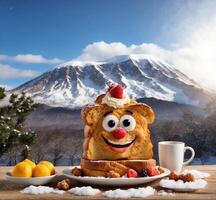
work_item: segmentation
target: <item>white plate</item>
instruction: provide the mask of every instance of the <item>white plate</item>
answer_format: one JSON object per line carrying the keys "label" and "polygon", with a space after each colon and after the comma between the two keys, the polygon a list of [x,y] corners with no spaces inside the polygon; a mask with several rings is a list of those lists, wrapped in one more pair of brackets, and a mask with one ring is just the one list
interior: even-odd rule
{"label": "white plate", "polygon": [[[112,178],[98,177],[80,176],[74,176],[71,172],[71,171],[75,166],[72,167],[68,168],[67,168],[62,171],[62,174],[72,179],[80,182],[89,184],[94,185],[99,185],[114,186],[118,186],[135,185],[142,184],[154,181],[155,180],[162,178],[169,175],[170,174],[170,170],[163,168],[164,169],[164,173],[161,174],[156,176],[149,177],[131,178],[126,178],[128,177],[122,178]],[[78,166],[76,166],[76,167],[80,167]]]}
{"label": "white plate", "polygon": [[28,185],[43,185],[48,183],[58,174],[50,175],[52,176],[38,177],[27,178],[15,177],[11,176],[11,173],[9,172],[8,171],[5,175],[5,179],[14,183]]}

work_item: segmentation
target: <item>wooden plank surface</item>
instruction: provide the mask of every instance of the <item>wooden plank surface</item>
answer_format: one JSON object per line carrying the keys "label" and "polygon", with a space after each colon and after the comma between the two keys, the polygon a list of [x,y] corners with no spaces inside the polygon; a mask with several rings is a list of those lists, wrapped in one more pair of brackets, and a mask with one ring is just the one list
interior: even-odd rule
{"label": "wooden plank surface", "polygon": [[[19,185],[9,182],[4,179],[4,175],[6,172],[11,170],[11,167],[0,167],[0,199],[11,200],[16,200],[35,199],[33,200],[40,199],[50,200],[53,199],[77,199],[75,200],[82,199],[107,199],[100,194],[95,196],[76,196],[68,193],[62,194],[64,195],[53,194],[35,195],[31,195],[21,194],[20,192],[24,187],[23,185]],[[185,168],[190,169],[195,169],[206,172],[210,173],[210,177],[206,179],[208,183],[207,187],[204,189],[189,193],[180,193],[174,192],[174,195],[168,195],[162,196],[156,195],[150,196],[144,199],[162,199],[160,200],[167,199],[200,199],[205,200],[212,199],[216,199],[216,165],[209,165],[207,166],[188,166]],[[61,171],[66,167],[56,167],[56,171],[60,174],[59,175],[56,180],[55,179],[51,185],[51,186],[55,186],[57,181],[62,179],[65,177],[61,176]],[[159,190],[163,189],[159,187],[159,181],[155,181],[155,182],[137,186],[137,187],[146,186],[150,185],[151,186],[158,190]],[[103,187],[95,186],[95,188],[99,188],[103,191],[111,189],[116,189],[115,187],[111,188],[112,187]],[[73,186],[82,186],[81,184],[74,182],[73,181]],[[130,198],[133,199],[138,199],[136,198]]]}

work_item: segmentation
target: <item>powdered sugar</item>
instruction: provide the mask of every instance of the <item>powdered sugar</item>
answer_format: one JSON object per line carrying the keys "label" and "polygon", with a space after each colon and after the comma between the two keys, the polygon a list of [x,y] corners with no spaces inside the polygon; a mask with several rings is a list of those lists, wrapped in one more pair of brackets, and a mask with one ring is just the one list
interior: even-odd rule
{"label": "powdered sugar", "polygon": [[92,188],[91,186],[85,186],[81,187],[76,187],[69,190],[67,191],[70,193],[81,196],[90,196],[95,195],[101,192],[99,189]]}
{"label": "powdered sugar", "polygon": [[60,190],[52,188],[53,187],[43,186],[36,186],[30,185],[32,186],[27,187],[19,192],[22,192],[20,193],[27,194],[32,194],[36,195],[41,194],[53,193],[58,194],[63,194],[65,191]]}
{"label": "powdered sugar", "polygon": [[189,173],[194,175],[197,179],[200,179],[201,177],[201,179],[209,177],[211,175],[209,173],[203,172],[196,170],[186,170],[188,169],[185,170],[181,173],[185,174]]}
{"label": "powdered sugar", "polygon": [[174,180],[166,179],[162,179],[160,182],[160,186],[165,188],[174,189],[199,189],[206,188],[204,187],[208,184],[207,183],[205,180],[201,179],[197,179],[196,181],[192,182],[184,182],[181,180],[176,181]]}
{"label": "powdered sugar", "polygon": [[103,195],[109,198],[138,198],[138,197],[143,198],[154,194],[156,190],[153,188],[149,186],[147,187],[141,187],[136,189],[132,188],[127,190],[115,189],[117,190],[110,190],[103,193]]}

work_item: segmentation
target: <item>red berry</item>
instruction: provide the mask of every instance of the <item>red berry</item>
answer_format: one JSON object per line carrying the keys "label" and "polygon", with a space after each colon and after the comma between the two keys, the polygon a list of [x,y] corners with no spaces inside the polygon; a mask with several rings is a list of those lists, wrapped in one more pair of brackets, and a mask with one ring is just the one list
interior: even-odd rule
{"label": "red berry", "polygon": [[137,172],[138,171],[136,171],[133,169],[129,169],[127,173],[128,178],[137,178],[139,176]]}
{"label": "red berry", "polygon": [[126,134],[126,130],[120,127],[118,128],[115,130],[114,130],[113,134],[115,138],[119,139],[124,138]]}
{"label": "red berry", "polygon": [[160,174],[160,171],[155,167],[151,167],[153,168],[150,168],[147,170],[148,176],[155,176]]}
{"label": "red berry", "polygon": [[111,87],[108,91],[110,92],[111,96],[116,98],[121,99],[123,98],[123,87],[120,85],[119,85],[112,87],[111,85]]}
{"label": "red berry", "polygon": [[108,90],[107,89],[108,93],[113,87],[114,89],[115,85],[113,82],[111,85],[110,83]]}

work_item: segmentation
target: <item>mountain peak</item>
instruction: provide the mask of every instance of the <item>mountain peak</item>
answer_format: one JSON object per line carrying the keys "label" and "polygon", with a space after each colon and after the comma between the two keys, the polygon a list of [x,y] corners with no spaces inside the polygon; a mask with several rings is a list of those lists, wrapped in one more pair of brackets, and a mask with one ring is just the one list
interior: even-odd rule
{"label": "mountain peak", "polygon": [[44,103],[52,106],[75,107],[80,107],[89,102],[93,102],[98,95],[105,92],[110,82],[115,82],[121,84],[127,91],[129,95],[133,98],[153,97],[157,99],[172,101],[180,103],[196,105],[202,105],[208,101],[208,96],[204,90],[198,84],[176,69],[165,62],[148,55],[138,54],[132,54],[128,55],[124,55],[116,56],[106,60],[100,61],[84,61],[74,60],[60,65],[50,71],[45,73],[38,77],[24,84],[13,90],[13,92],[27,92],[37,102]]}
{"label": "mountain peak", "polygon": [[121,55],[109,58],[110,59],[104,60],[108,63],[118,63],[123,62],[129,60],[137,61],[138,62],[142,60],[151,60],[160,61],[159,59],[150,55],[144,54],[124,54],[126,55]]}
{"label": "mountain peak", "polygon": [[97,60],[99,59],[91,60],[84,60],[77,58],[79,59],[74,59],[70,61],[64,63],[56,66],[56,68],[58,68],[68,66],[77,66],[84,67],[90,65],[101,65],[109,63],[120,63],[129,60],[136,61],[138,62],[142,60],[146,60],[163,63],[166,65],[168,65],[168,63],[166,63],[163,61],[157,58],[150,55],[144,54],[123,54],[125,55],[120,55],[111,57],[107,59],[103,59]]}

